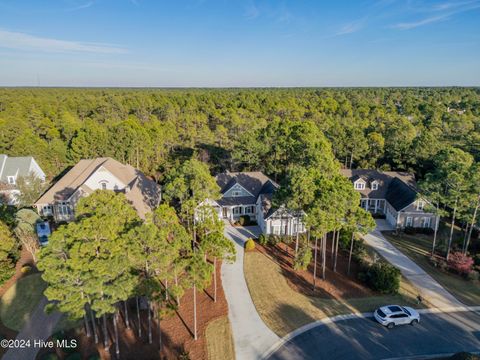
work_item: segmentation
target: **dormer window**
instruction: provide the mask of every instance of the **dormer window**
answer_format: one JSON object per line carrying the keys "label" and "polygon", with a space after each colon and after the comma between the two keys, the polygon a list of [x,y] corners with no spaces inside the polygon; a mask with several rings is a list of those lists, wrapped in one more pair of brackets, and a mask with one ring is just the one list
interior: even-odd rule
{"label": "dormer window", "polygon": [[8,185],[9,184],[10,184],[14,185],[15,183],[15,177],[13,176],[7,176]]}
{"label": "dormer window", "polygon": [[418,201],[417,204],[417,211],[423,211],[425,204],[425,202],[423,201]]}
{"label": "dormer window", "polygon": [[233,190],[235,191],[232,191],[232,195],[233,197],[237,197],[241,195],[241,192],[237,190]]}
{"label": "dormer window", "polygon": [[371,181],[371,189],[374,190],[378,190],[378,183],[377,181],[373,181],[372,183]]}
{"label": "dormer window", "polygon": [[354,188],[357,190],[364,190],[365,188],[365,183],[360,181],[354,183]]}

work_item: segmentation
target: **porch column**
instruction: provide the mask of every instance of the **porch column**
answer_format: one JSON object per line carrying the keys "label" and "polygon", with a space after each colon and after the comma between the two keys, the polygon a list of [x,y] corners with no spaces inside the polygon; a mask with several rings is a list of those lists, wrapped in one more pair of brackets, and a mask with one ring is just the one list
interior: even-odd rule
{"label": "porch column", "polygon": [[378,199],[376,199],[375,202],[375,208],[374,213],[377,213],[378,201]]}

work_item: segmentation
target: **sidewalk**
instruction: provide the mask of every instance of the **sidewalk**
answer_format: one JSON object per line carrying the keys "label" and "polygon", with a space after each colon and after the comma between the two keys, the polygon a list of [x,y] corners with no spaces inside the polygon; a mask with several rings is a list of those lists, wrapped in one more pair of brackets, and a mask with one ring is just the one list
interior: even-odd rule
{"label": "sidewalk", "polygon": [[417,288],[421,296],[429,301],[433,306],[439,308],[460,307],[465,305],[459,301],[421,268],[394,246],[381,234],[382,224],[380,223],[374,231],[364,236],[366,243],[372,247],[383,257],[389,262],[400,270],[403,275]]}
{"label": "sidewalk", "polygon": [[232,264],[223,263],[222,268],[222,283],[229,307],[229,318],[232,328],[235,347],[236,360],[251,360],[258,359],[274,344],[279,340],[279,337],[270,330],[264,323],[258,314],[251,298],[244,276],[243,268],[244,254],[244,242],[251,236],[258,235],[260,230],[258,227],[252,227],[236,228],[226,223],[225,230],[225,236],[230,239],[235,243],[237,254],[236,261]]}

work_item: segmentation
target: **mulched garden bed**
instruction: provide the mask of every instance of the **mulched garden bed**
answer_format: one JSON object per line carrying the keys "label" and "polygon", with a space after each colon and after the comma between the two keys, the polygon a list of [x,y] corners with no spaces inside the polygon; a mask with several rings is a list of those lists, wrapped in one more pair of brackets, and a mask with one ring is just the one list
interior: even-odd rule
{"label": "mulched garden bed", "polygon": [[280,266],[289,286],[294,290],[308,296],[318,297],[327,299],[346,298],[355,298],[368,297],[376,294],[358,280],[359,265],[352,260],[350,275],[347,275],[348,259],[348,253],[343,252],[339,249],[337,261],[337,271],[333,273],[333,258],[331,248],[331,242],[330,238],[327,242],[326,261],[326,280],[321,279],[322,271],[320,241],[317,257],[317,273],[316,288],[314,292],[313,287],[313,274],[314,268],[313,259],[307,270],[302,270],[294,271],[293,266],[295,243],[289,244],[280,243],[274,246],[267,245],[263,246],[256,243],[256,249],[260,252],[271,258]]}
{"label": "mulched garden bed", "polygon": [[[138,341],[138,324],[135,305],[133,301],[129,310],[130,329],[125,328],[123,312],[119,318],[120,359],[140,359],[144,360],[157,359],[187,359],[202,360],[207,359],[207,351],[205,333],[208,322],[228,314],[228,308],[221,282],[221,264],[217,263],[217,272],[217,303],[213,302],[213,284],[203,292],[197,292],[197,310],[198,340],[193,340],[193,290],[187,291],[180,301],[181,305],[177,315],[161,321],[163,348],[161,354],[158,349],[159,342],[156,321],[152,323],[152,344],[148,344],[147,312],[143,310],[141,315],[142,331],[142,339]],[[79,351],[83,359],[87,359],[94,354],[99,354],[101,359],[109,360],[116,359],[115,346],[112,342],[114,338],[114,331],[112,322],[110,319],[108,328],[110,339],[110,348],[109,352],[104,351],[103,342],[103,327],[97,326],[100,343],[95,345],[93,337],[87,338],[83,327],[69,331],[66,335],[70,338],[75,338],[80,342]],[[37,359],[41,359],[47,353],[53,350],[38,353]],[[66,359],[67,355],[57,350],[60,359]]]}

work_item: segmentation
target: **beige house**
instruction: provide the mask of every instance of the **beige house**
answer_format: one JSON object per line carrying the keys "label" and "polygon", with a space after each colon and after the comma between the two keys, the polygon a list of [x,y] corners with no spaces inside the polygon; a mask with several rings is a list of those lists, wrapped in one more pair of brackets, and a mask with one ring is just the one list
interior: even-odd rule
{"label": "beige house", "polygon": [[60,222],[73,220],[75,215],[75,207],[79,199],[89,195],[96,190],[111,190],[124,193],[126,197],[135,209],[140,217],[144,219],[146,214],[156,207],[160,201],[160,187],[153,181],[146,177],[143,173],[129,165],[125,165],[111,158],[82,159],[36,201],[35,206],[39,214],[44,217],[53,217],[55,221]]}
{"label": "beige house", "polygon": [[354,187],[361,195],[361,202],[360,206],[373,213],[385,217],[389,224],[393,227],[402,229],[407,227],[436,229],[437,224],[437,219],[436,215],[425,210],[429,201],[419,195],[414,176],[408,173],[391,171],[383,172],[375,170],[363,169],[342,169],[341,173],[352,181]]}

